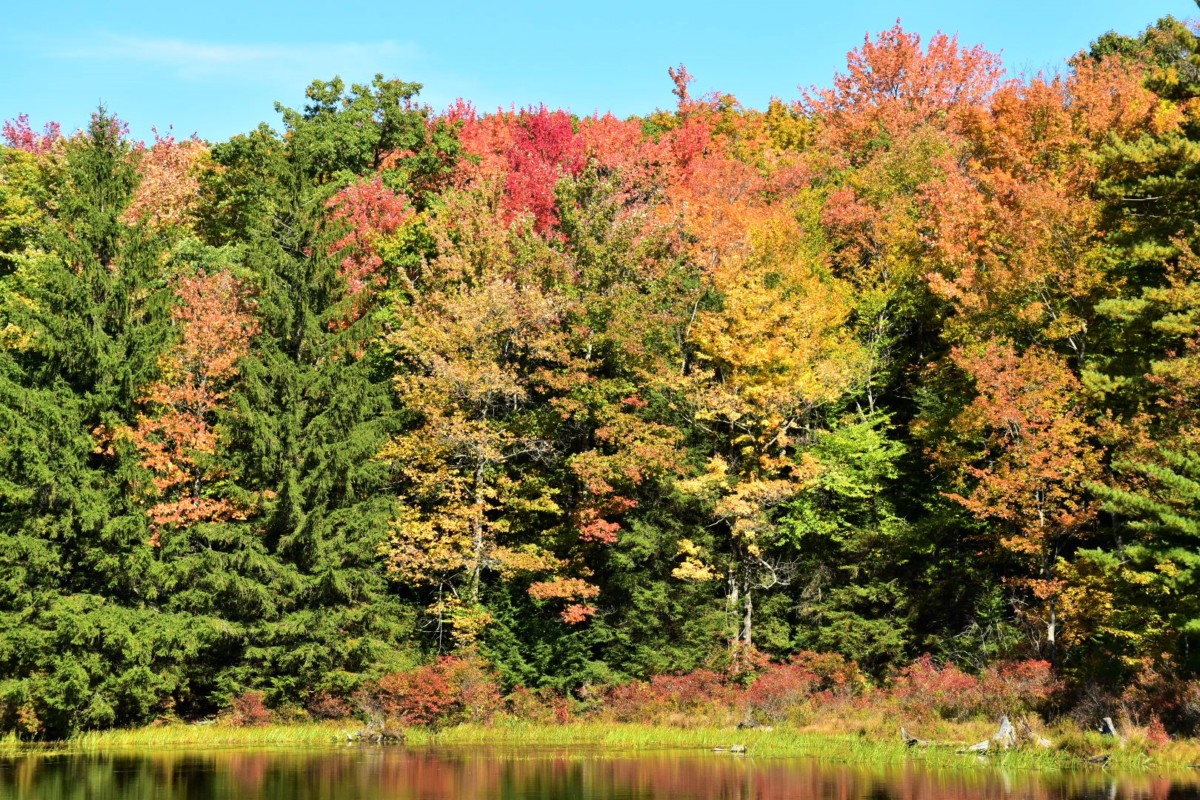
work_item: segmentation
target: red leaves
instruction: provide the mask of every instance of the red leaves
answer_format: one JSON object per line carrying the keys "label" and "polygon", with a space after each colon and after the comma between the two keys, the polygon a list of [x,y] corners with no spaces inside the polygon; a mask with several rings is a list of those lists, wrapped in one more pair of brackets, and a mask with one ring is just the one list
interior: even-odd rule
{"label": "red leaves", "polygon": [[584,166],[583,141],[575,132],[569,115],[562,111],[550,112],[544,105],[535,112],[522,112],[514,129],[512,144],[506,153],[510,168],[507,180],[507,206],[511,212],[530,211],[535,215],[535,227],[544,234],[558,224],[558,217],[554,202],[554,186],[563,174],[578,175]]}
{"label": "red leaves", "polygon": [[368,687],[361,698],[387,716],[398,718],[403,724],[429,726],[459,722],[487,722],[503,706],[497,678],[490,668],[473,653],[464,657],[442,656],[434,663],[407,672],[385,675],[372,687]]}
{"label": "red leaves", "polygon": [[948,719],[965,719],[977,715],[1019,714],[1040,709],[1060,687],[1048,661],[1030,660],[990,665],[979,677],[966,673],[950,662],[939,667],[927,653],[900,672],[895,681],[892,692],[910,714],[917,716],[937,716]]}
{"label": "red leaves", "polygon": [[22,114],[17,117],[16,121],[6,120],[0,132],[7,146],[34,154],[43,154],[49,152],[57,142],[63,140],[59,123],[52,121],[45,124],[42,133],[35,132],[29,124],[29,118],[27,114]]}
{"label": "red leaves", "polygon": [[502,204],[510,219],[524,213],[532,213],[536,230],[544,235],[551,234],[559,222],[553,189],[563,175],[579,175],[585,165],[585,144],[582,136],[575,132],[572,120],[566,112],[550,110],[543,106],[514,113],[502,113],[480,119],[468,118],[460,135],[466,152],[480,160],[478,165],[463,165],[461,170],[467,178],[501,179],[504,187]]}
{"label": "red leaves", "polygon": [[233,698],[230,719],[230,724],[234,727],[259,727],[267,724],[273,719],[273,714],[264,704],[265,697],[264,693],[259,691],[248,691]]}
{"label": "red leaves", "polygon": [[381,177],[377,175],[372,179],[351,184],[337,193],[326,205],[332,210],[331,220],[345,224],[347,232],[330,246],[330,253],[342,256],[340,272],[347,282],[347,294],[352,298],[386,283],[380,249],[381,240],[392,234],[416,214],[405,196],[394,192],[384,185]]}

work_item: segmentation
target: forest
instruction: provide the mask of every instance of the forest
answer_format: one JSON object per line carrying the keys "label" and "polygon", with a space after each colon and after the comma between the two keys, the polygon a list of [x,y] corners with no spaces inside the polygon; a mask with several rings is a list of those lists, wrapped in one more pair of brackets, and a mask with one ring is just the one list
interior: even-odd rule
{"label": "forest", "polygon": [[862,41],[830,84],[755,110],[720,92],[697,97],[684,65],[668,70],[677,105],[629,120],[536,107],[484,113],[464,101],[440,111],[419,102],[420,85],[378,75],[370,85],[315,80],[301,110],[276,105],[279,121],[217,143],[163,133],[141,143],[103,106],[80,132],[18,116],[4,124],[0,161],[0,731],[36,739],[254,706],[317,716],[353,712],[368,695],[436,699],[436,681],[485,672],[497,693],[549,702],[561,715],[607,703],[651,702],[654,688],[700,675],[708,696],[783,672],[896,690],[951,673],[970,683],[1037,673],[1048,714],[1140,714],[1173,733],[1200,732],[1200,26],[1168,16],[1138,35],[1104,34],[1054,74],[1010,76],[996,54],[940,33],[925,41],[898,25]]}

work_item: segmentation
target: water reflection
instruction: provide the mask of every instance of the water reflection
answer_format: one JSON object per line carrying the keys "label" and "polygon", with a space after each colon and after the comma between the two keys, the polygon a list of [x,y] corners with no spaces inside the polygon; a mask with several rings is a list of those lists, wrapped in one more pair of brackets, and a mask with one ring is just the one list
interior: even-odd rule
{"label": "water reflection", "polygon": [[457,800],[481,798],[515,800],[929,800],[1200,800],[1196,776],[1113,775],[1101,770],[1047,774],[981,769],[937,771],[913,763],[889,768],[834,766],[798,759],[760,759],[705,753],[666,752],[624,755],[577,749],[506,751],[471,749],[415,749],[388,747],[306,751],[234,750],[197,753],[165,752],[148,755],[28,755],[0,759],[0,797],[27,800],[102,800],[254,798],[265,800],[373,800]]}

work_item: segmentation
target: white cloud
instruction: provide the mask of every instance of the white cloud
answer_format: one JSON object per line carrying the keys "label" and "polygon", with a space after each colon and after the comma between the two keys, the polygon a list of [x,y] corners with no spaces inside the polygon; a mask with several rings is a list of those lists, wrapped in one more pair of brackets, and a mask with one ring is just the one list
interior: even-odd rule
{"label": "white cloud", "polygon": [[316,75],[330,77],[335,74],[358,78],[377,72],[392,74],[410,69],[420,54],[417,46],[388,40],[368,43],[259,44],[223,44],[199,42],[176,38],[146,38],[100,32],[87,41],[52,47],[52,55],[64,59],[109,61],[165,69],[186,80],[201,81],[217,78],[236,78],[242,81],[294,82],[298,79],[306,82]]}

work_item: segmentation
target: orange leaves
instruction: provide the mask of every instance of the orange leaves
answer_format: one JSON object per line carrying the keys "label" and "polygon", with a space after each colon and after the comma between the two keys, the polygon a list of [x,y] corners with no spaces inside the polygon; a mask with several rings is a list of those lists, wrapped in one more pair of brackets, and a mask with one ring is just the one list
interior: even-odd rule
{"label": "orange leaves", "polygon": [[141,455],[143,465],[151,473],[155,496],[160,499],[148,511],[155,532],[150,544],[159,545],[162,531],[199,522],[246,518],[247,509],[229,499],[214,494],[212,484],[225,476],[215,459],[219,449],[219,435],[214,426],[216,413],[223,408],[227,393],[238,373],[238,363],[248,352],[251,339],[259,329],[245,301],[241,284],[226,271],[180,279],[175,292],[180,302],[171,312],[180,330],[179,341],[161,360],[162,377],[143,394],[149,412],[139,416],[136,425],[126,433]]}
{"label": "orange leaves", "polygon": [[[201,274],[180,280],[176,292],[181,303],[171,313],[181,328],[181,339],[173,356],[164,366],[169,370],[176,365],[206,387],[226,384],[237,375],[237,362],[248,352],[250,340],[259,331],[259,325],[253,317],[241,283],[228,272],[222,271],[212,275]],[[214,401],[224,395],[213,395]]]}
{"label": "orange leaves", "polygon": [[[531,597],[540,602],[559,599],[574,600],[583,600],[598,597],[599,588],[581,579],[575,578],[556,578],[548,581],[535,582],[528,590]],[[580,602],[572,602],[565,607],[560,616],[566,624],[578,624],[583,622],[596,613],[596,608],[592,605]]]}
{"label": "orange leaves", "polygon": [[991,169],[973,160],[962,164],[948,164],[945,180],[928,186],[923,194],[931,229],[925,240],[936,269],[927,276],[931,290],[953,303],[961,318],[957,327],[950,325],[951,338],[1003,335],[1019,336],[1031,330],[1056,341],[1066,340],[1078,351],[1087,324],[1079,315],[1087,298],[1098,290],[1102,277],[1087,255],[1095,235],[1097,205],[1052,175],[1041,175],[1026,181],[1000,169]]}
{"label": "orange leaves", "polygon": [[950,495],[976,516],[1005,522],[1008,535],[1001,541],[1006,549],[1032,558],[1037,563],[1051,557],[1062,539],[1084,528],[1096,515],[1096,505],[1087,498],[1086,486],[1099,477],[1099,454],[1090,443],[1093,432],[1082,407],[1080,383],[1055,353],[1034,347],[1019,355],[1011,345],[994,343],[968,350],[956,348],[951,356],[958,367],[974,378],[978,395],[954,423],[962,436],[980,442],[977,456],[961,470],[971,488],[968,493]]}
{"label": "orange leaves", "polygon": [[1002,69],[999,57],[978,46],[962,49],[955,38],[938,32],[922,50],[920,35],[905,32],[898,23],[872,41],[868,35],[861,47],[847,54],[847,72],[835,76],[833,89],[806,91],[803,106],[811,113],[824,118],[824,131],[831,149],[844,151],[852,162],[858,162],[875,147],[926,124],[952,129],[965,110],[983,104],[999,85]]}
{"label": "orange leaves", "polygon": [[164,229],[173,226],[187,227],[191,225],[200,201],[200,172],[209,161],[208,150],[204,143],[196,139],[178,141],[170,135],[164,137],[155,132],[155,143],[143,151],[139,166],[141,180],[123,217],[128,224],[145,223],[155,228]]}

